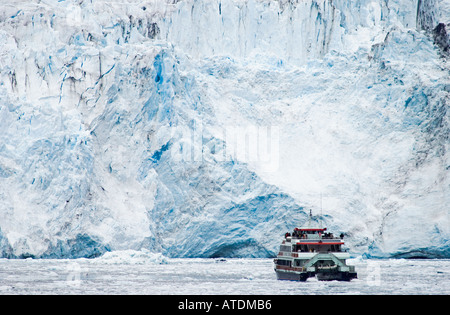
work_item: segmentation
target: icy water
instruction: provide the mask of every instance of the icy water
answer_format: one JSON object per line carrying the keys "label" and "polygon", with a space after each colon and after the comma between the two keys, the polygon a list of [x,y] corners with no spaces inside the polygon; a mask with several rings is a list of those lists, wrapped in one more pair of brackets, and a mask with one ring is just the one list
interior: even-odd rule
{"label": "icy water", "polygon": [[151,259],[130,257],[126,259],[106,259],[42,260],[33,259],[19,260],[0,259],[0,294],[130,294],[169,295],[173,294],[202,295],[216,294],[225,295],[275,295],[308,294],[417,294],[450,295],[450,260],[392,260],[375,260],[353,259],[348,262],[355,265],[359,278],[348,282],[335,281],[327,282],[318,281],[314,278],[305,282],[277,281],[274,271],[272,259]]}

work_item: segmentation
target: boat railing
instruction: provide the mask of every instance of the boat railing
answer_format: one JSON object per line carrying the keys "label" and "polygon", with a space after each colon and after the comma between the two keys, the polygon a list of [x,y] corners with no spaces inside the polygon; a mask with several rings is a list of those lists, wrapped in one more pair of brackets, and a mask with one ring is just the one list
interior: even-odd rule
{"label": "boat railing", "polygon": [[315,234],[309,234],[311,235],[303,234],[305,235],[297,236],[292,236],[287,238],[288,241],[291,241],[292,239],[299,240],[305,239],[312,240],[320,240],[318,239],[327,240],[341,240],[342,238],[334,236],[326,236]]}

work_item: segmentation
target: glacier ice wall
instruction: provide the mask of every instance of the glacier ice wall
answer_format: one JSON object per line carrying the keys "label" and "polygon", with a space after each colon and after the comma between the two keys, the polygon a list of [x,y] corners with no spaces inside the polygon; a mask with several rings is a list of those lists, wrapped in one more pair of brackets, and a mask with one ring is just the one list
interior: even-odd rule
{"label": "glacier ice wall", "polygon": [[312,208],[317,220],[323,207],[323,224],[333,231],[344,232],[352,252],[377,257],[449,257],[450,222],[449,149],[449,121],[448,104],[450,88],[448,56],[450,4],[447,0],[346,1],[240,0],[74,1],[12,1],[0,7],[0,256],[58,258],[95,257],[107,251],[145,248],[172,257],[267,257],[276,253],[280,235],[303,222]]}

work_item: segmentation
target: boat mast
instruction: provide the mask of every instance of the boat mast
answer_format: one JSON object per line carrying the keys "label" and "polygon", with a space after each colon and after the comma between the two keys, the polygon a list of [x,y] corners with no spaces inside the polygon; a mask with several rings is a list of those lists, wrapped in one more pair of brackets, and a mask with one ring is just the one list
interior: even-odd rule
{"label": "boat mast", "polygon": [[308,227],[307,225],[308,228],[312,226],[311,224],[312,220],[312,209],[310,209],[309,219],[308,222]]}
{"label": "boat mast", "polygon": [[320,228],[322,228],[322,209],[323,211],[322,206],[322,193],[320,193],[320,210],[321,208],[320,214],[320,218],[319,220],[320,224]]}

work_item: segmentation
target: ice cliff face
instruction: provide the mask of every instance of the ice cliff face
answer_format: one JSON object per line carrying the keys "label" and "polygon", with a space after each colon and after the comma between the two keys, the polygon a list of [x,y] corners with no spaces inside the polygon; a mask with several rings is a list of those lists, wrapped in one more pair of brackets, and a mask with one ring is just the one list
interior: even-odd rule
{"label": "ice cliff face", "polygon": [[0,257],[91,258],[107,251],[142,248],[176,257],[207,257],[230,256],[265,257],[275,254],[282,234],[305,221],[310,208],[318,216],[323,206],[323,225],[335,232],[345,232],[352,253],[378,257],[450,257],[449,113],[448,108],[450,85],[448,62],[450,4],[447,0],[281,1],[258,0],[48,1],[13,1],[0,7]]}

